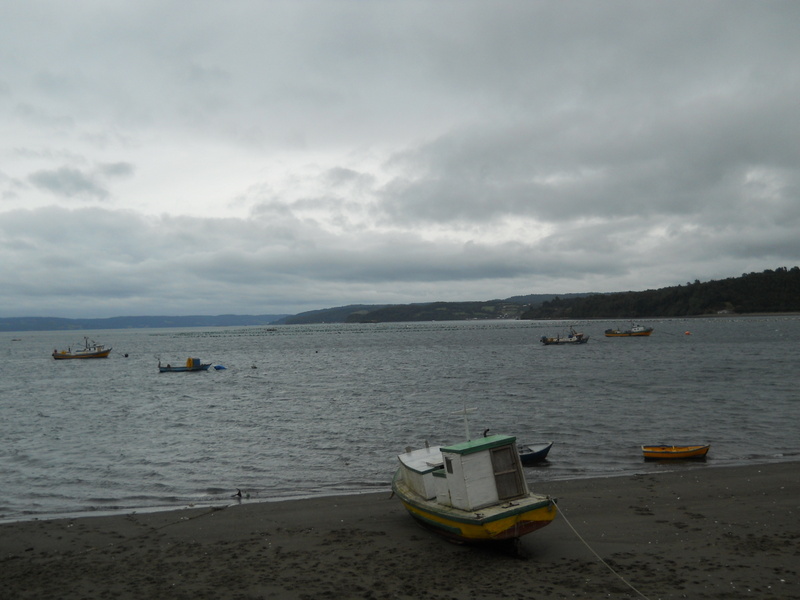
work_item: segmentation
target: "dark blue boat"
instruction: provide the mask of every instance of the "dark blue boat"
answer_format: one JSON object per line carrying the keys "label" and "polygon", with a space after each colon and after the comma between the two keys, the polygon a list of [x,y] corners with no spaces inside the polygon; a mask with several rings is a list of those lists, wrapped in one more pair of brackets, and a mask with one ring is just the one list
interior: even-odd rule
{"label": "dark blue boat", "polygon": [[545,460],[554,442],[543,443],[528,445],[518,445],[518,452],[523,466],[531,466]]}

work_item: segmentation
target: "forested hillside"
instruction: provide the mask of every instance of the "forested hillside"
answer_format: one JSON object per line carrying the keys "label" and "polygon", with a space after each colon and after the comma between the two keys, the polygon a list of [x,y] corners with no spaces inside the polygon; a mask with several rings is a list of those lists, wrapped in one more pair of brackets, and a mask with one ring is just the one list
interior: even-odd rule
{"label": "forested hillside", "polygon": [[422,304],[394,305],[381,308],[377,310],[354,313],[347,317],[347,322],[406,322],[429,321],[467,320],[480,319],[517,319],[525,306],[500,300],[480,302],[438,302]]}
{"label": "forested hillside", "polygon": [[532,306],[521,315],[521,319],[608,318],[626,318],[692,316],[731,313],[746,314],[751,313],[800,312],[800,268],[796,266],[789,269],[784,267],[759,273],[744,274],[740,277],[702,283],[698,281],[677,286],[645,291],[596,294],[580,298],[556,298],[536,306]]}
{"label": "forested hillside", "polygon": [[100,319],[73,319],[38,317],[0,318],[0,331],[119,329],[129,328],[247,326],[277,324],[437,321],[487,319],[506,319],[637,318],[735,314],[800,312],[800,266],[789,269],[784,267],[759,273],[744,274],[740,277],[702,283],[698,281],[672,287],[634,292],[568,294],[564,295],[539,294],[476,302],[440,302],[398,305],[351,305],[305,312],[294,315],[249,315],[120,317]]}

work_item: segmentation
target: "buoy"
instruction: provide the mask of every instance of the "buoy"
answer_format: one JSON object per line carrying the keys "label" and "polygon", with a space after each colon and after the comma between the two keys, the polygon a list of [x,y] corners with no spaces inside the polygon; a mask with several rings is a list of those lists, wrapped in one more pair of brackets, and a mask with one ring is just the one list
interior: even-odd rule
{"label": "buoy", "polygon": [[685,331],[685,335],[691,335],[691,332],[689,331]]}

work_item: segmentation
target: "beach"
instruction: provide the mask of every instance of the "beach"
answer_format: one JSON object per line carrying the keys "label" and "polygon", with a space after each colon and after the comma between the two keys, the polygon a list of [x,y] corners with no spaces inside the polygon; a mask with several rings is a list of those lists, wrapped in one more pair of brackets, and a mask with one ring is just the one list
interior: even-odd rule
{"label": "beach", "polygon": [[470,546],[454,544],[418,526],[390,492],[273,502],[228,499],[216,506],[167,511],[0,523],[0,598],[73,599],[208,598],[302,600],[325,598],[410,599],[648,598],[652,600],[743,598],[800,598],[800,463],[783,462],[740,467],[664,466],[664,472],[618,477],[543,482],[530,487],[558,499],[559,513],[552,525],[523,538],[518,545]]}

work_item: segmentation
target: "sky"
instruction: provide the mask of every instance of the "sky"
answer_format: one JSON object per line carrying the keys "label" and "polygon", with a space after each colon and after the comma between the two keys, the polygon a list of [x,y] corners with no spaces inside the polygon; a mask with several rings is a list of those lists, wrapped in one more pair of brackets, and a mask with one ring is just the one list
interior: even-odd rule
{"label": "sky", "polygon": [[4,0],[0,22],[0,316],[102,317],[144,315],[290,314],[342,305],[484,300],[529,294],[634,291],[726,278],[800,263],[800,3],[793,1],[633,0],[581,1],[491,0],[217,0]]}

